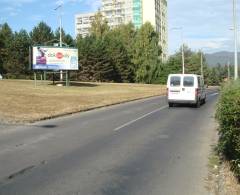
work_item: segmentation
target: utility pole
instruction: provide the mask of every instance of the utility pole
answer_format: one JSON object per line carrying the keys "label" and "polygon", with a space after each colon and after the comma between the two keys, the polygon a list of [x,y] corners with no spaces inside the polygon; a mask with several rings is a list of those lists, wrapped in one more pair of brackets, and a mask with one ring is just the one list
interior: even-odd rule
{"label": "utility pole", "polygon": [[184,44],[182,44],[182,73],[185,74],[185,63],[184,50]]}
{"label": "utility pole", "polygon": [[185,62],[184,49],[183,33],[183,30],[181,26],[180,31],[181,29],[181,35],[182,49],[182,74],[185,74]]}
{"label": "utility pole", "polygon": [[236,0],[233,0],[233,16],[234,32],[234,46],[235,50],[234,55],[234,63],[235,69],[234,67],[235,72],[234,75],[234,79],[237,80],[238,78],[238,32],[237,21]]}
{"label": "utility pole", "polygon": [[200,53],[201,57],[200,61],[201,59],[201,75],[204,81],[204,77],[203,66],[203,53],[201,49]]}
{"label": "utility pole", "polygon": [[185,61],[184,48],[183,33],[183,28],[181,27],[177,27],[179,28],[172,28],[172,30],[180,30],[181,36],[181,42],[182,46],[181,46],[182,60],[182,74],[185,74]]}
{"label": "utility pole", "polygon": [[229,60],[227,64],[228,70],[228,81],[229,81],[231,76],[230,71],[230,64]]}

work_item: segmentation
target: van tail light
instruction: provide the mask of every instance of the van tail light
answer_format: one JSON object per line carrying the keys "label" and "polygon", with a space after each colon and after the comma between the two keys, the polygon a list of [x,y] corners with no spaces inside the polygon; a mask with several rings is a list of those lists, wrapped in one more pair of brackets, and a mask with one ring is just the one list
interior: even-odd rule
{"label": "van tail light", "polygon": [[195,91],[195,96],[197,97],[200,93],[200,89],[198,88],[196,88]]}

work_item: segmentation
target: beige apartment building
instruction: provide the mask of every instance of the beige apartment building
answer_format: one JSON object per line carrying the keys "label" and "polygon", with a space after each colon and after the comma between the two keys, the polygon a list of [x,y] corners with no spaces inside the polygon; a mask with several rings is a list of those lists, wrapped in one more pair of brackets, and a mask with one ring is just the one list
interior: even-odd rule
{"label": "beige apartment building", "polygon": [[[136,28],[140,28],[145,22],[150,22],[155,28],[155,29],[159,35],[159,43],[162,48],[163,53],[162,54],[162,59],[166,61],[168,54],[168,34],[167,11],[167,0],[102,0],[102,4],[101,11],[107,20],[110,27],[113,28],[121,24],[125,24],[131,22],[133,23]],[[91,23],[91,19],[87,20],[86,17],[87,15],[80,14],[75,16],[75,21],[76,35],[81,34],[88,35]],[[82,24],[78,21],[90,22],[87,24]],[[89,14],[88,17],[92,19],[92,14]],[[85,16],[85,20],[83,19]]]}
{"label": "beige apartment building", "polygon": [[75,33],[76,37],[79,35],[83,36],[81,37],[86,37],[90,32],[91,24],[93,20],[96,13],[85,13],[83,14],[79,14],[75,15]]}

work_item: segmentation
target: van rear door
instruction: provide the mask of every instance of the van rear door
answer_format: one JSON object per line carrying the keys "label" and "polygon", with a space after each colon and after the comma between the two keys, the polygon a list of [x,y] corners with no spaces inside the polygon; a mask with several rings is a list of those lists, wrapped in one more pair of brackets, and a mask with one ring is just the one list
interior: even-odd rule
{"label": "van rear door", "polygon": [[196,82],[196,77],[192,76],[188,75],[190,76],[184,76],[183,79],[182,93],[182,99],[185,100],[190,101],[194,101],[196,98],[195,89],[196,91],[195,87],[196,88],[195,86]]}
{"label": "van rear door", "polygon": [[178,75],[172,75],[171,77],[170,75],[169,82],[168,97],[168,99],[173,100],[181,100],[181,84],[182,76]]}

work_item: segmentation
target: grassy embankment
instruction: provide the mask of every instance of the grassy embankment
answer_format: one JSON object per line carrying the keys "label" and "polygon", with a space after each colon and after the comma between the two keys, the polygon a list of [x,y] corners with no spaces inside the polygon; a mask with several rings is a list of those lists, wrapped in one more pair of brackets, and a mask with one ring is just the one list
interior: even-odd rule
{"label": "grassy embankment", "polygon": [[217,119],[219,123],[219,140],[218,144],[209,160],[209,165],[210,170],[209,179],[212,184],[210,189],[214,194],[223,195],[229,195],[227,194],[236,195],[240,195],[240,143],[240,136],[239,132],[240,128],[240,81],[237,82],[231,82],[227,83],[222,87],[216,115]]}
{"label": "grassy embankment", "polygon": [[165,86],[157,85],[129,84],[92,83],[72,83],[72,86],[68,87],[60,87],[54,86],[49,82],[42,84],[38,83],[36,88],[33,81],[13,80],[2,80],[0,83],[0,121],[5,122],[16,122],[20,123],[31,122],[44,119],[78,112],[104,106],[137,99],[165,94]]}

